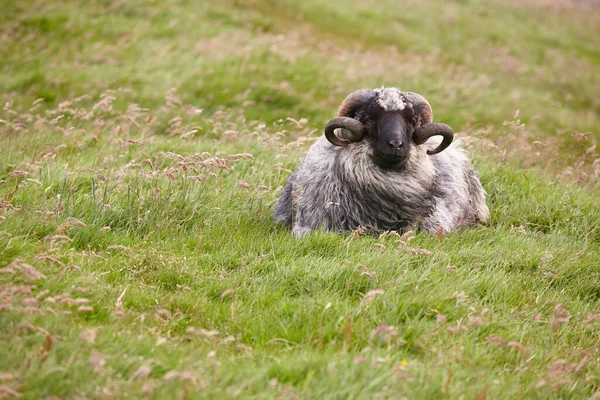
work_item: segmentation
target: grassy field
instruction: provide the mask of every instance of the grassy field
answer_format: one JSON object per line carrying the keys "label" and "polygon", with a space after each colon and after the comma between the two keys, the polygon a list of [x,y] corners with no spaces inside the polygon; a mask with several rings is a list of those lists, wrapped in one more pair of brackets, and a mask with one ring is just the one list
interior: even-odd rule
{"label": "grassy field", "polygon": [[[592,1],[501,1],[281,0],[161,1],[121,0],[7,1],[0,17],[0,398],[82,399],[165,398],[413,399],[600,398],[600,150],[600,8]],[[431,101],[436,120],[452,125],[467,147],[487,191],[492,220],[487,225],[437,238],[421,233],[376,237],[319,233],[298,241],[271,217],[280,188],[344,97],[354,89],[384,85],[420,93]]]}

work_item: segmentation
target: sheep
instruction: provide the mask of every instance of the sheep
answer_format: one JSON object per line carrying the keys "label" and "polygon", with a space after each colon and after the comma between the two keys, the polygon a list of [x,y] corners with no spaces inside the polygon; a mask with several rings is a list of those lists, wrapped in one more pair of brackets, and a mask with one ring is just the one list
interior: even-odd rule
{"label": "sheep", "polygon": [[[489,220],[490,214],[485,201],[486,193],[459,142],[453,142],[454,133],[447,124],[432,123],[432,109],[427,100],[419,94],[401,91],[396,88],[359,89],[346,97],[338,111],[338,116],[327,123],[324,135],[318,138],[288,180],[274,209],[275,220],[291,227],[293,236],[302,237],[317,230],[340,232],[360,229],[375,233],[406,230],[412,228],[424,230],[431,233],[450,232]],[[441,136],[442,140],[434,140],[424,143],[433,136]]]}

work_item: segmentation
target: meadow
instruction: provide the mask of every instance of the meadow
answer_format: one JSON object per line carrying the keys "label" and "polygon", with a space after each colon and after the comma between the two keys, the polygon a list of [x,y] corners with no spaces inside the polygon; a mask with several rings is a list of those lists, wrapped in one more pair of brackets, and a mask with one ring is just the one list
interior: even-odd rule
{"label": "meadow", "polygon": [[[201,398],[312,399],[512,399],[551,398],[600,399],[600,149],[600,8],[596,1],[404,0],[304,0],[175,0],[7,1],[0,17],[0,398],[52,399]],[[451,125],[467,149],[487,191],[491,222],[441,237],[410,231],[380,235],[320,233],[298,240],[273,220],[272,209],[286,180],[348,92],[383,86],[421,93],[432,103],[435,120]]]}

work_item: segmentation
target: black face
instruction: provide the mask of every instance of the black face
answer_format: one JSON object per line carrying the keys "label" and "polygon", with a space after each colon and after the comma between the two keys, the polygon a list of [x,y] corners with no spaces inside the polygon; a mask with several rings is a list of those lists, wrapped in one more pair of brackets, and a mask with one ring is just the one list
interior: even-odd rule
{"label": "black face", "polygon": [[369,112],[362,118],[367,131],[366,140],[371,140],[374,149],[373,160],[376,165],[384,169],[394,169],[401,168],[406,161],[411,147],[411,140],[413,129],[411,125],[407,123],[399,111],[385,111],[378,107],[375,109],[365,110]]}

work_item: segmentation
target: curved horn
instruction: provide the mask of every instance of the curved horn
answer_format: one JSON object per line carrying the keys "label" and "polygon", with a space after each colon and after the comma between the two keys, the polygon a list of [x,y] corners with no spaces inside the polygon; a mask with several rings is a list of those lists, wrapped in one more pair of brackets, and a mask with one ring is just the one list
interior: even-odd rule
{"label": "curved horn", "polygon": [[402,96],[407,103],[409,107],[414,113],[416,120],[417,127],[427,124],[431,123],[433,119],[432,109],[428,101],[422,96],[416,93],[412,92],[402,92]]}
{"label": "curved horn", "polygon": [[[361,141],[365,134],[364,129],[364,125],[360,122],[352,118],[346,117],[338,117],[330,120],[325,127],[325,136],[329,142],[336,146],[344,147],[353,142]],[[339,128],[342,129],[342,138],[338,137],[334,131]]]}
{"label": "curved horn", "polygon": [[424,143],[431,137],[437,135],[443,136],[443,141],[438,147],[433,150],[427,150],[427,155],[433,155],[439,153],[447,148],[453,141],[454,134],[450,126],[442,123],[429,123],[417,128],[413,133],[413,140],[418,146]]}
{"label": "curved horn", "polygon": [[349,94],[344,100],[341,104],[338,110],[338,117],[354,117],[358,109],[367,104],[370,103],[375,95],[375,91],[370,89],[359,89]]}
{"label": "curved horn", "polygon": [[432,155],[437,154],[446,149],[452,143],[454,135],[452,129],[448,125],[441,123],[432,123],[433,117],[431,106],[427,100],[422,96],[416,93],[410,92],[402,92],[404,98],[410,105],[414,112],[416,128],[413,134],[413,141],[418,145],[425,143],[431,137],[437,135],[443,136],[443,141],[438,147],[433,150],[427,150],[427,155]]}

